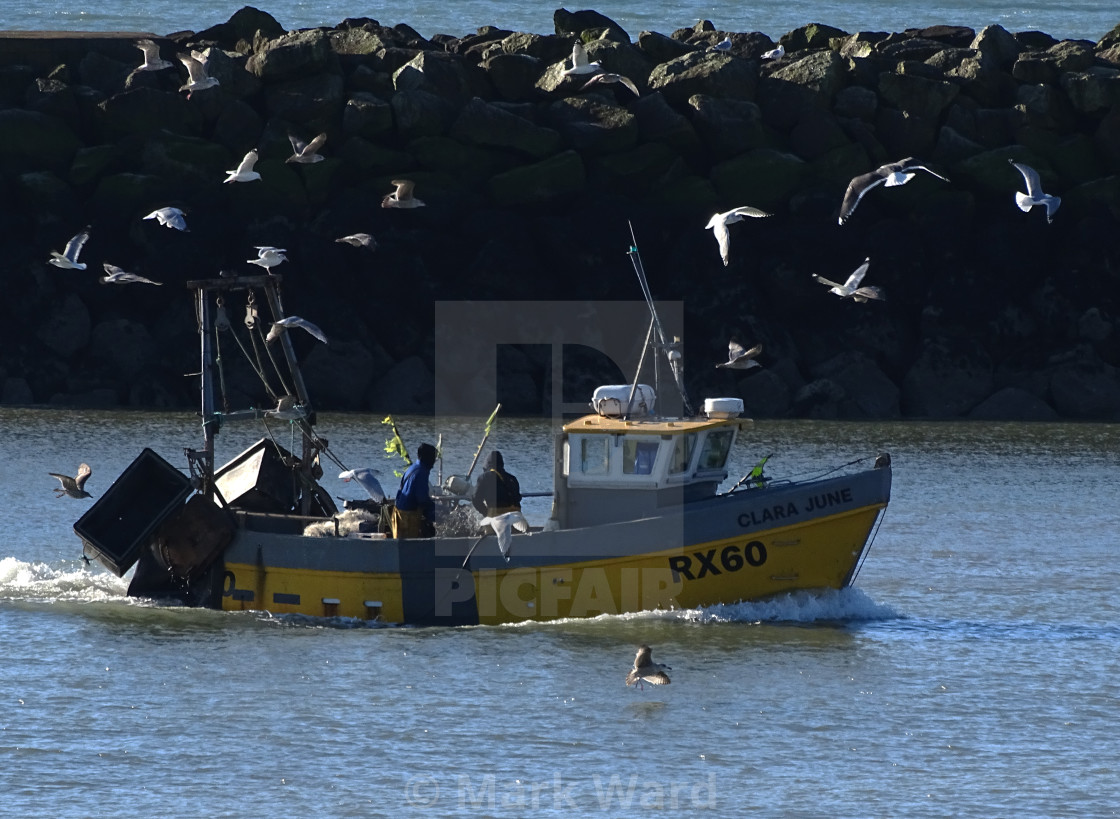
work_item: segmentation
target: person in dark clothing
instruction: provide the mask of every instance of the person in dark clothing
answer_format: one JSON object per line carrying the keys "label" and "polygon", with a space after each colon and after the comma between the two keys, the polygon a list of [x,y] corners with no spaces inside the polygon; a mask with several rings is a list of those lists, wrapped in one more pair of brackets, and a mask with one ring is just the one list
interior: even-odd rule
{"label": "person in dark clothing", "polygon": [[436,459],[436,448],[428,443],[422,443],[417,449],[417,462],[410,465],[402,478],[400,487],[396,495],[393,520],[394,528],[394,537],[401,538],[414,537],[434,537],[435,505],[430,495],[429,476]]}
{"label": "person in dark clothing", "polygon": [[484,466],[484,472],[479,476],[472,500],[474,507],[485,517],[492,517],[509,512],[521,510],[521,494],[517,478],[505,470],[501,451],[494,450],[488,456]]}

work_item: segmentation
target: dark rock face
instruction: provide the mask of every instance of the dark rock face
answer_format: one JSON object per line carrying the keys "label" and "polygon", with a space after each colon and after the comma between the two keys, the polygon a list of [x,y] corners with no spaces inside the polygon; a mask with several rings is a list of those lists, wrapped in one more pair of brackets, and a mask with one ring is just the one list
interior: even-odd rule
{"label": "dark rock face", "polygon": [[[435,305],[471,301],[639,300],[626,254],[632,225],[656,299],[682,302],[691,395],[739,395],[757,417],[884,418],[911,417],[1033,420],[1120,419],[1120,26],[1097,42],[1058,41],[1044,33],[938,26],[901,32],[846,32],[817,22],[782,36],[783,58],[762,59],[775,43],[759,32],[718,32],[707,20],[680,31],[630,33],[596,11],[556,11],[554,35],[491,28],[426,40],[409,27],[357,17],[329,29],[286,32],[268,13],[247,6],[222,25],[156,40],[174,68],[141,72],[132,37],[0,38],[0,192],[9,204],[1,225],[0,402],[99,406],[195,406],[196,326],[183,284],[228,270],[251,274],[256,245],[286,247],[285,307],[327,331],[326,347],[301,333],[292,339],[319,409],[431,412],[442,361],[436,359]],[[500,356],[503,402],[533,413],[552,402],[551,358],[533,328],[512,322]],[[843,227],[836,220],[849,179],[910,154],[951,182],[920,172],[908,185],[871,188]],[[586,401],[585,386],[631,377],[588,349],[603,330],[592,323],[565,379],[563,401]],[[1009,160],[1030,164],[1062,205],[1049,225],[1041,208],[1022,213],[1014,199],[1025,183]],[[865,283],[882,288],[887,300],[858,303],[829,294],[810,274],[842,282],[868,256],[872,261]],[[231,343],[225,382],[231,402],[261,402],[258,372]],[[732,224],[728,266],[704,226],[712,214],[746,204],[773,215]],[[743,374],[714,369],[731,337],[764,345],[760,369]],[[86,224],[92,227],[81,270],[59,270],[45,261]],[[625,75],[640,92],[568,71],[577,39],[603,71]],[[220,84],[188,93],[176,54],[194,52]],[[99,286],[103,261],[146,275],[165,286]],[[381,200],[399,177],[413,180],[422,209],[381,208]],[[308,140],[326,133],[321,163],[290,164],[290,136]],[[190,232],[174,231],[142,217],[164,205],[184,209]],[[258,151],[258,182],[223,183],[250,148]],[[374,235],[376,251],[334,241],[357,231]]]}

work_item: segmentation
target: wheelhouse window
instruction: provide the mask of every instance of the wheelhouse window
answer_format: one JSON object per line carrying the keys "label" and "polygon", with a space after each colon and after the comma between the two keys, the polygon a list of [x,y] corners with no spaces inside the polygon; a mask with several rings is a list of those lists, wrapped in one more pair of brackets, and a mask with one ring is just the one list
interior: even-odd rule
{"label": "wheelhouse window", "polygon": [[657,440],[644,440],[633,438],[626,438],[623,442],[623,473],[630,474],[647,475],[652,473],[659,445]]}
{"label": "wheelhouse window", "polygon": [[709,433],[704,443],[699,460],[698,469],[705,470],[722,469],[726,462],[730,449],[734,433],[733,429],[728,428],[714,431]]}
{"label": "wheelhouse window", "polygon": [[678,435],[673,437],[673,448],[669,468],[670,474],[678,474],[684,472],[689,468],[696,445],[696,433]]}
{"label": "wheelhouse window", "polygon": [[609,439],[605,436],[591,436],[580,439],[580,471],[584,474],[605,474],[609,472]]}

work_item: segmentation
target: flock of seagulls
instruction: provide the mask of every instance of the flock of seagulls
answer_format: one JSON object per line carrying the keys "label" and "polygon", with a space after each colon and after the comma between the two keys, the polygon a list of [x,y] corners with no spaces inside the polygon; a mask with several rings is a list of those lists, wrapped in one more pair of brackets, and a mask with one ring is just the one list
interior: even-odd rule
{"label": "flock of seagulls", "polygon": [[[894,187],[907,184],[920,170],[946,183],[950,180],[910,156],[898,161],[886,164],[851,179],[845,191],[840,208],[838,222],[841,227],[848,221],[866,194],[877,186]],[[1061,202],[1061,198],[1043,192],[1039,175],[1035,169],[1010,158],[1009,163],[1021,173],[1027,188],[1026,194],[1016,190],[1014,197],[1016,205],[1025,213],[1036,207],[1044,207],[1047,220],[1051,224]],[[884,291],[878,286],[862,286],[862,282],[871,262],[867,257],[860,266],[850,274],[844,283],[836,282],[814,273],[812,279],[827,286],[830,292],[842,298],[850,298],[855,302],[886,301]],[[713,230],[724,266],[728,266],[730,237],[727,225],[747,217],[762,217],[770,215],[756,208],[745,206],[713,215],[705,228]],[[729,360],[715,366],[733,369],[747,369],[759,365],[753,360],[761,351],[760,345],[748,351],[736,342],[731,340]]]}

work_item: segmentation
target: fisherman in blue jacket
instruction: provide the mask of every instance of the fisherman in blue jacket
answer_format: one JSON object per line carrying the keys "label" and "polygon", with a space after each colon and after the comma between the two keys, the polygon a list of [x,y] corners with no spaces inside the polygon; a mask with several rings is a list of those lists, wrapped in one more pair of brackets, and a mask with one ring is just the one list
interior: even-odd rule
{"label": "fisherman in blue jacket", "polygon": [[404,474],[396,498],[393,518],[394,538],[425,538],[434,536],[435,505],[430,495],[429,476],[436,459],[436,448],[428,443],[422,443],[417,449],[417,462],[410,465]]}

